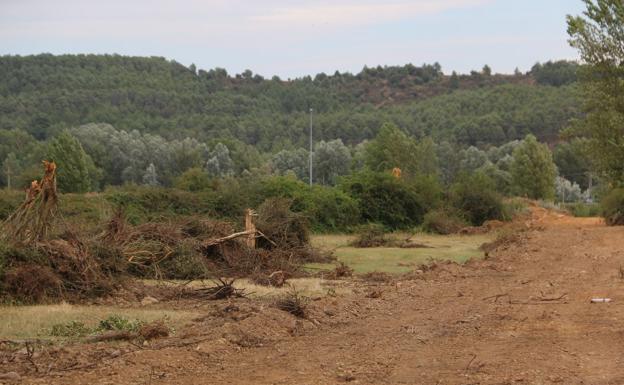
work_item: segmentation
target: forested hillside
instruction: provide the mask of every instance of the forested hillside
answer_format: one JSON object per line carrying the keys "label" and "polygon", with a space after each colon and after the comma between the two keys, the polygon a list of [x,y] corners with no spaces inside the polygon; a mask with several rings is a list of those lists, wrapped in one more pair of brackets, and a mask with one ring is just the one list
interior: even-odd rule
{"label": "forested hillside", "polygon": [[559,129],[578,114],[574,71],[575,65],[566,62],[535,67],[531,73],[508,76],[490,74],[489,68],[467,75],[443,75],[440,65],[365,68],[358,74],[338,73],[292,80],[266,79],[249,71],[231,77],[224,69],[200,70],[160,58],[87,55],[40,55],[26,57],[0,56],[0,129],[22,128],[39,140],[52,136],[64,128],[93,122],[108,123],[120,129],[160,135],[168,139],[180,139],[190,136],[202,141],[217,138],[232,138],[255,146],[262,151],[276,151],[293,145],[299,146],[305,143],[309,107],[314,109],[318,139],[329,140],[339,138],[349,145],[373,138],[383,122],[392,122],[416,137],[426,136],[468,144],[500,143],[522,138],[529,132],[541,139],[555,140]]}
{"label": "forested hillside", "polygon": [[127,57],[115,55],[42,55],[24,57],[0,56],[0,185],[16,188],[25,185],[37,175],[40,160],[47,157],[67,166],[59,168],[60,188],[65,191],[98,191],[110,185],[137,184],[172,186],[193,190],[205,188],[225,177],[293,175],[302,180],[309,179],[308,144],[309,110],[313,109],[314,137],[314,181],[324,185],[335,185],[341,177],[367,170],[382,172],[399,166],[410,177],[434,177],[435,183],[452,184],[462,173],[485,172],[500,193],[512,194],[511,160],[514,150],[530,133],[552,148],[560,177],[586,188],[588,163],[581,153],[582,142],[561,142],[559,132],[580,114],[575,63],[563,61],[535,65],[530,72],[507,75],[493,74],[488,66],[468,74],[444,74],[440,64],[366,68],[356,74],[338,72],[295,79],[264,78],[249,71],[234,76],[219,68],[206,71],[161,58]]}

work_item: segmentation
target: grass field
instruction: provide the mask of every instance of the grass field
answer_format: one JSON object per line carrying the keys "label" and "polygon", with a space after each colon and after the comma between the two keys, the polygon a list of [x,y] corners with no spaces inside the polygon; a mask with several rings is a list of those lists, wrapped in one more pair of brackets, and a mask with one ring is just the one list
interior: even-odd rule
{"label": "grass field", "polygon": [[[314,246],[328,250],[332,250],[340,261],[353,268],[356,273],[364,273],[374,271],[393,273],[402,273],[412,271],[415,266],[434,260],[451,260],[462,263],[472,258],[479,258],[483,256],[483,252],[479,248],[482,244],[493,240],[495,235],[454,235],[446,236],[427,234],[418,234],[411,237],[411,241],[427,246],[423,248],[356,248],[348,245],[355,237],[348,235],[319,235],[311,237]],[[307,266],[312,269],[331,268],[332,264],[311,264]],[[404,234],[394,234],[397,238],[402,239],[409,238]]]}
{"label": "grass field", "polygon": [[175,328],[200,315],[201,314],[190,311],[132,308],[123,308],[104,306],[86,306],[72,305],[63,303],[55,305],[13,306],[0,306],[0,338],[16,339],[29,338],[40,338],[44,339],[51,338],[50,331],[54,324],[66,324],[73,321],[81,322],[90,327],[95,327],[101,320],[113,315],[118,315],[131,320],[137,319],[145,322],[166,319],[168,324]]}
{"label": "grass field", "polygon": [[[169,309],[153,308],[101,306],[73,305],[64,303],[53,305],[14,306],[0,306],[0,339],[28,339],[32,338],[49,339],[65,339],[50,336],[53,325],[80,322],[90,328],[97,326],[100,321],[113,315],[117,315],[130,320],[139,320],[147,323],[152,321],[166,319],[166,323],[175,329],[179,329],[183,325],[193,319],[200,316],[202,312]],[[239,289],[244,289],[250,298],[264,298],[270,301],[289,292],[294,289],[302,295],[310,297],[325,296],[330,292],[338,295],[347,293],[351,291],[343,281],[330,281],[317,278],[298,278],[289,280],[288,285],[281,288],[275,288],[256,285],[245,279],[237,280],[234,285]],[[213,283],[209,281],[196,281],[189,284],[194,287],[209,286]],[[162,282],[158,284],[175,284],[172,282],[166,283]],[[157,281],[144,281],[149,284]]]}

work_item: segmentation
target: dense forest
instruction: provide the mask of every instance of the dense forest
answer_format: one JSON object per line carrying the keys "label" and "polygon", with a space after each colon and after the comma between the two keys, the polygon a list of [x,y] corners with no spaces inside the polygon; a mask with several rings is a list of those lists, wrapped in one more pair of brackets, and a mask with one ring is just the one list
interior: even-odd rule
{"label": "dense forest", "polygon": [[445,74],[439,64],[412,65],[363,68],[359,73],[320,74],[296,79],[265,78],[248,70],[234,76],[219,68],[206,71],[156,57],[129,57],[114,55],[42,55],[0,57],[0,184],[14,188],[23,187],[39,173],[38,164],[45,157],[59,161],[59,187],[66,192],[98,191],[112,185],[162,185],[191,190],[213,185],[218,178],[242,178],[255,175],[291,176],[308,181],[308,131],[311,118],[314,128],[314,182],[332,186],[363,171],[382,172],[399,166],[409,178],[431,177],[442,186],[454,183],[466,173],[485,173],[500,194],[519,193],[514,185],[512,165],[515,149],[533,137],[549,146],[559,177],[556,191],[579,198],[588,185],[589,160],[583,155],[583,140],[564,141],[560,133],[572,120],[582,117],[577,80],[578,64],[565,61],[538,63],[528,73],[494,74],[488,66],[468,74]]}

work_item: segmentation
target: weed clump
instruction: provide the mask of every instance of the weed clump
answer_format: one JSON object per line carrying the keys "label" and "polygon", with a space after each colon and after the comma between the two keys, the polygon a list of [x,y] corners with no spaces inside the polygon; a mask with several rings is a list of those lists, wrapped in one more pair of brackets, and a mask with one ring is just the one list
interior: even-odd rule
{"label": "weed clump", "polygon": [[425,215],[423,223],[423,229],[428,232],[444,235],[455,234],[457,233],[468,225],[466,221],[457,210],[450,209],[441,209],[430,211]]}
{"label": "weed clump", "polygon": [[372,223],[367,224],[359,227],[357,231],[357,237],[351,242],[351,246],[362,248],[366,248],[381,247],[386,245],[388,241],[386,237],[386,233],[383,225]]}
{"label": "weed clump", "polygon": [[602,214],[605,219],[605,222],[610,226],[619,226],[624,225],[624,188],[617,188],[608,193],[603,199],[601,203],[602,207]]}
{"label": "weed clump", "polygon": [[289,292],[280,298],[276,300],[275,305],[278,309],[285,311],[299,318],[306,318],[306,310],[309,303],[310,299],[300,294],[296,289],[292,288]]}

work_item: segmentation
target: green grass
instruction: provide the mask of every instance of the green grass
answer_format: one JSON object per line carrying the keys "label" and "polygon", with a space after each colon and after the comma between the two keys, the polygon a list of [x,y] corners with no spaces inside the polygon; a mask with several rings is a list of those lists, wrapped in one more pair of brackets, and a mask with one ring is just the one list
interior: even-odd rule
{"label": "green grass", "polygon": [[[473,235],[469,236],[455,235],[448,236],[425,234],[418,234],[410,238],[412,241],[427,246],[427,248],[357,248],[349,246],[350,241],[354,239],[354,236],[344,235],[317,235],[312,237],[312,245],[329,250],[333,250],[339,261],[353,268],[356,273],[363,273],[375,271],[399,274],[411,271],[418,265],[433,260],[450,260],[463,263],[472,258],[483,258],[483,253],[479,248],[482,244],[494,240],[494,235]],[[309,264],[308,267],[312,269],[320,269],[333,268],[332,264]],[[401,239],[407,238],[406,234],[394,234]]]}
{"label": "green grass", "polygon": [[54,325],[63,324],[69,324],[73,322],[80,322],[90,328],[96,328],[102,320],[114,315],[118,315],[131,320],[139,320],[147,323],[166,318],[171,326],[178,327],[201,314],[189,311],[127,308],[122,308],[106,306],[84,306],[65,304],[57,305],[15,306],[0,306],[0,338],[13,339],[36,338],[51,339],[51,330]]}

